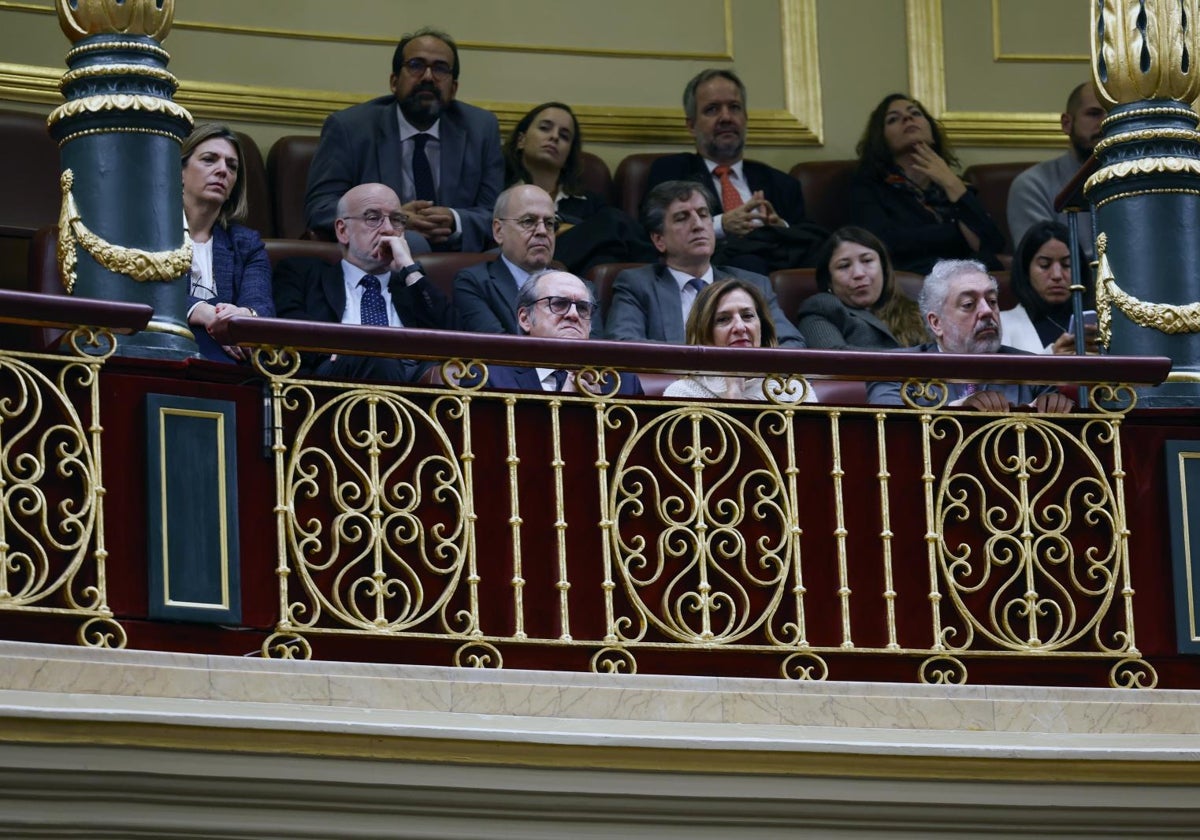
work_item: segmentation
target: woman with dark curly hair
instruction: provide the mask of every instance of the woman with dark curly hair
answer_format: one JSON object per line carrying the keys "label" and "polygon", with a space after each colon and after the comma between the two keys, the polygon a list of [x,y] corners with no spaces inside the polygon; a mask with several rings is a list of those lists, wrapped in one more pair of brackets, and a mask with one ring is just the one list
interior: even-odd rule
{"label": "woman with dark curly hair", "polygon": [[886,245],[899,270],[927,273],[938,259],[978,259],[994,270],[1002,267],[994,255],[1005,246],[1003,236],[974,193],[955,171],[958,161],[950,149],[943,130],[918,101],[898,92],[886,96],[872,112],[858,145],[859,167],[851,187],[851,214],[854,222],[876,234]]}
{"label": "woman with dark curly hair", "polygon": [[[1074,332],[1067,331],[1072,319],[1071,277],[1072,259],[1068,244],[1070,235],[1065,225],[1052,221],[1043,221],[1032,226],[1022,238],[1016,250],[1011,272],[1011,287],[1019,302],[1015,308],[1000,313],[1004,343],[1033,353],[1072,355],[1076,353]],[[1085,347],[1087,354],[1099,353],[1095,323],[1085,327]],[[1086,267],[1083,273],[1085,308],[1092,308],[1094,302],[1090,272]],[[1074,257],[1083,262],[1082,253]]]}

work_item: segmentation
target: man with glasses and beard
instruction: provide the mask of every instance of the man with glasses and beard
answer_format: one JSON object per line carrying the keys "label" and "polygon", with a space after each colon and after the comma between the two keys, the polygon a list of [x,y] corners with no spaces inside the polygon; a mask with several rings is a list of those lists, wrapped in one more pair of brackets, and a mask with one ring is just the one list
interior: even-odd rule
{"label": "man with glasses and beard", "polygon": [[[281,261],[275,269],[273,282],[276,311],[279,318],[370,326],[452,329],[456,326],[451,304],[425,275],[422,265],[413,259],[404,236],[407,219],[396,193],[386,185],[373,183],[353,187],[337,202],[334,228],[343,253],[341,262],[333,265],[314,257],[295,257]],[[413,361],[369,356],[305,354],[301,357],[301,373],[346,380],[366,379],[399,382],[415,381],[423,368]]]}
{"label": "man with glasses and beard", "polygon": [[[553,198],[539,186],[522,184],[506,189],[496,200],[492,224],[492,237],[500,247],[500,256],[495,260],[471,266],[459,272],[454,281],[454,298],[462,329],[471,332],[521,334],[516,315],[518,291],[532,273],[546,269],[553,258],[559,224]],[[603,324],[598,310],[591,318],[591,336],[597,338],[603,337]],[[590,283],[585,282],[590,292],[594,293]]]}
{"label": "man with glasses and beard", "polygon": [[455,100],[460,69],[458,47],[449,35],[428,27],[403,37],[394,52],[389,94],[330,115],[322,128],[321,140],[309,171],[305,210],[310,228],[327,231],[333,228],[336,202],[347,190],[361,183],[380,182],[390,187],[401,197],[411,245],[416,234],[435,250],[483,251],[489,244],[492,206],[503,185],[504,172],[498,123],[493,113]]}
{"label": "man with glasses and beard", "polygon": [[[1002,344],[997,281],[990,276],[982,263],[969,260],[943,260],[936,263],[924,282],[920,295],[919,306],[934,342],[894,352],[940,352],[960,354],[990,354],[1033,355]],[[1069,413],[1075,404],[1053,386],[1004,383],[947,383],[948,393],[947,406],[992,412],[1006,412],[1017,406],[1030,406],[1040,413]],[[904,405],[900,382],[872,382],[867,385],[869,401],[874,405]],[[928,401],[914,397],[914,402],[921,404]]]}
{"label": "man with glasses and beard", "polygon": [[[530,275],[517,293],[516,315],[521,335],[537,338],[581,341],[589,338],[597,308],[593,295],[581,279],[567,272],[550,269],[537,271]],[[487,387],[501,390],[542,391],[574,393],[586,391],[596,394],[641,395],[644,391],[637,375],[622,372],[616,376],[603,376],[597,381],[572,370],[489,365]]]}

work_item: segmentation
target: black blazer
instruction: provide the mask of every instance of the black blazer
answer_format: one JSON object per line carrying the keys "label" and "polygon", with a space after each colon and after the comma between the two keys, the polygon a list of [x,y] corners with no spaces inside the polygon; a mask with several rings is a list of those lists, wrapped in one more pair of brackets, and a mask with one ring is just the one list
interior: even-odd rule
{"label": "black blazer", "polygon": [[832,293],[822,292],[807,298],[798,309],[798,327],[810,349],[884,350],[898,348],[900,345],[886,324],[871,311],[847,306]]}
{"label": "black blazer", "polygon": [[[344,275],[341,264],[331,264],[314,257],[293,257],[279,262],[274,271],[274,294],[277,317],[340,324],[346,303]],[[443,293],[424,276],[411,285],[406,285],[402,279],[393,274],[387,285],[393,306],[405,326],[424,329],[456,329],[457,323],[453,308]],[[313,368],[326,357],[314,354],[304,354],[304,368]]]}
{"label": "black blazer", "polygon": [[[752,191],[762,191],[766,199],[770,201],[777,214],[791,226],[805,221],[804,202],[801,187],[798,181],[789,175],[759,162],[747,160],[743,162],[743,171],[748,185]],[[671,180],[691,180],[701,182],[713,193],[718,202],[710,208],[714,217],[722,213],[719,191],[714,190],[713,179],[702,157],[695,153],[681,153],[658,158],[652,163],[647,183],[647,191],[658,184]]]}
{"label": "black blazer", "polygon": [[[544,391],[535,368],[495,365],[488,365],[489,374],[487,388],[491,389],[540,392]],[[621,372],[619,386],[613,394],[621,396],[645,395],[639,378],[633,373]],[[608,395],[612,384],[607,380],[603,380],[602,385]]]}

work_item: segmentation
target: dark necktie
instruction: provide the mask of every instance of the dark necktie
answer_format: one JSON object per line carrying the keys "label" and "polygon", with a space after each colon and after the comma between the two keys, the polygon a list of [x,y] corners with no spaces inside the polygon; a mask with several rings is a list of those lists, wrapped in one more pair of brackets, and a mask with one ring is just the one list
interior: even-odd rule
{"label": "dark necktie", "polygon": [[360,281],[359,285],[363,287],[360,306],[360,324],[371,326],[389,326],[385,302],[381,293],[381,285],[379,279],[372,275],[366,275]]}
{"label": "dark necktie", "polygon": [[734,210],[741,206],[744,202],[730,178],[732,168],[726,165],[719,165],[713,168],[713,174],[718,178],[721,188],[721,199],[723,212]]}
{"label": "dark necktie", "polygon": [[698,294],[706,286],[702,278],[693,277],[686,282],[685,286]]}
{"label": "dark necktie", "polygon": [[436,202],[436,190],[432,171],[426,151],[426,144],[432,136],[423,132],[414,136],[414,145],[412,163],[412,172],[416,199]]}
{"label": "dark necktie", "polygon": [[558,369],[551,372],[555,382],[555,391],[563,392],[568,375],[567,371],[562,369]]}

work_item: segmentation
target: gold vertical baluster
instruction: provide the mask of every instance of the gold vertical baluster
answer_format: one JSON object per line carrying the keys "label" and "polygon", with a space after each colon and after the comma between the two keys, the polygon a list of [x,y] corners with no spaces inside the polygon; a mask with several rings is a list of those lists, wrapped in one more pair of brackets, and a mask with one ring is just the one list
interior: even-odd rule
{"label": "gold vertical baluster", "polygon": [[513,590],[515,625],[514,630],[514,637],[518,639],[526,639],[523,592],[526,581],[523,575],[523,560],[521,530],[523,520],[520,513],[518,469],[520,463],[515,435],[515,397],[510,396],[505,398],[505,423],[508,452],[506,460],[509,479],[510,509],[509,522],[510,526],[513,556],[513,566],[511,583]]}
{"label": "gold vertical baluster", "polygon": [[793,572],[793,593],[795,601],[796,629],[796,647],[808,647],[804,607],[805,589],[803,585],[800,539],[803,533],[797,521],[799,508],[797,475],[799,471],[795,442],[794,412],[788,411],[786,415],[787,428],[786,435],[788,463],[786,473],[788,485],[787,490],[792,519],[788,524],[790,536],[787,549]]}
{"label": "gold vertical baluster", "polygon": [[1126,625],[1126,649],[1132,656],[1140,656],[1136,643],[1135,634],[1133,601],[1134,592],[1132,584],[1128,545],[1129,530],[1126,515],[1123,480],[1125,476],[1120,441],[1120,427],[1122,420],[1118,417],[1114,417],[1109,422],[1113,454],[1113,476],[1116,491],[1117,537],[1119,541],[1119,552],[1123,578],[1122,597],[1124,601]]}
{"label": "gold vertical baluster", "polygon": [[560,641],[571,641],[568,592],[570,584],[568,578],[565,535],[568,523],[565,518],[565,502],[563,486],[563,469],[565,462],[562,457],[561,442],[561,399],[550,400],[551,424],[551,436],[553,443],[553,460],[556,520],[554,526],[556,533],[556,548],[559,580],[556,585],[559,595],[560,623]]}
{"label": "gold vertical baluster", "polygon": [[940,538],[935,526],[933,495],[933,483],[935,479],[932,469],[931,446],[931,425],[934,417],[927,412],[921,415],[923,468],[922,481],[924,487],[926,530],[925,538],[927,549],[928,566],[930,587],[929,598],[931,604],[933,640],[931,651],[945,651],[940,618],[940,604],[941,596],[938,584],[936,541]]}
{"label": "gold vertical baluster", "polygon": [[886,414],[882,412],[875,415],[876,421],[879,470],[877,475],[880,485],[881,515],[881,529],[880,536],[883,554],[883,569],[885,577],[885,589],[884,593],[888,639],[886,648],[890,650],[899,649],[895,616],[895,603],[897,594],[894,588],[892,548],[893,535],[890,525],[890,502],[889,483],[890,475],[888,468],[885,428]]}
{"label": "gold vertical baluster", "polygon": [[840,441],[840,411],[834,410],[829,413],[833,465],[830,474],[833,480],[835,507],[835,527],[834,534],[836,539],[839,583],[838,593],[842,619],[842,649],[854,648],[851,631],[850,604],[851,589],[849,585],[846,546],[846,539],[848,532],[845,521],[843,486],[844,469],[842,465]]}

